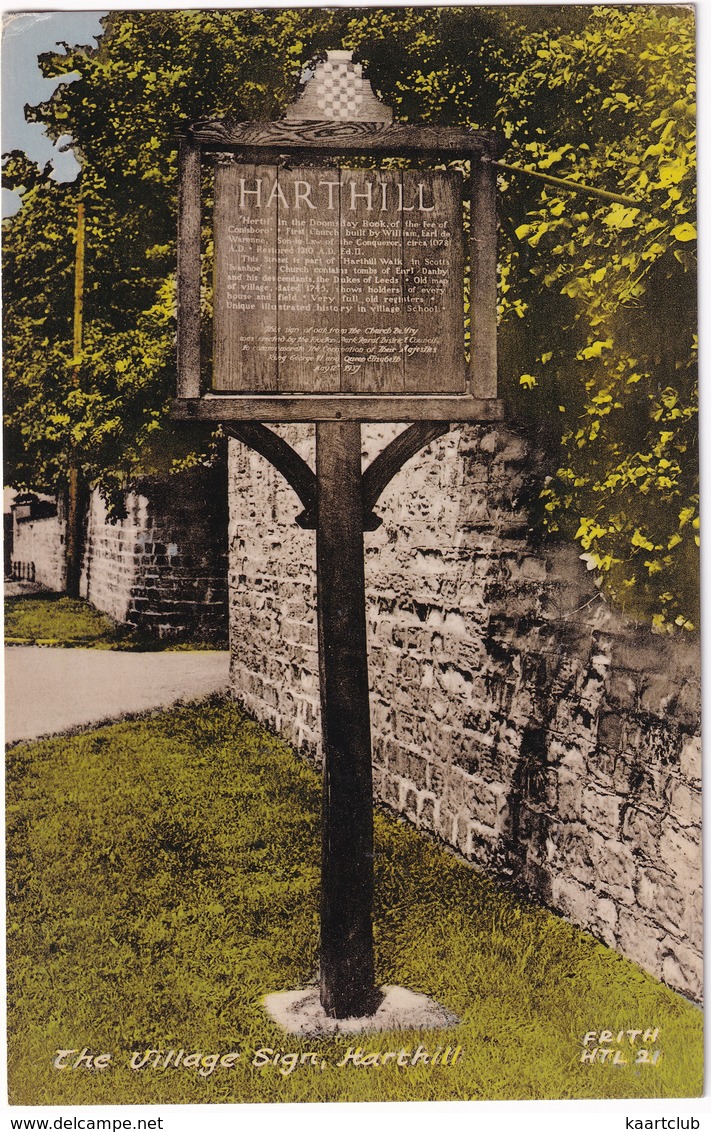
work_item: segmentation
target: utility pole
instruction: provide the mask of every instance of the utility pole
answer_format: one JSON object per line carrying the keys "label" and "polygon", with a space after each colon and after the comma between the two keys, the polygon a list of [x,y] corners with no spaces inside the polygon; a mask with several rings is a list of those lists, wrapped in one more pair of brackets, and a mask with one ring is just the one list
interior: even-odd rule
{"label": "utility pole", "polygon": [[[81,528],[82,520],[80,501],[81,494],[79,468],[73,459],[69,468],[67,496],[66,556],[66,590],[69,597],[79,597],[82,550]],[[79,202],[77,208],[76,252],[75,269],[73,335],[73,368],[72,386],[79,388],[79,362],[83,339],[84,265],[85,257],[85,215],[83,202]]]}

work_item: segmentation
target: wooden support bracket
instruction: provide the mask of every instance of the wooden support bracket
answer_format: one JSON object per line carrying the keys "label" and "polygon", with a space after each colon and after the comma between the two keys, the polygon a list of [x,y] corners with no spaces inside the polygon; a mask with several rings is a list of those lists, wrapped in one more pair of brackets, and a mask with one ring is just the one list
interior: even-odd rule
{"label": "wooden support bracket", "polygon": [[[370,518],[369,514],[380,496],[391,480],[406,462],[430,442],[447,433],[450,426],[448,422],[430,422],[420,421],[413,424],[385,447],[371,463],[363,474],[363,496],[364,518]],[[378,521],[374,526],[363,525],[365,530],[375,530],[382,521],[378,516],[372,516]]]}
{"label": "wooden support bracket", "polygon": [[256,451],[267,459],[287,481],[299,498],[305,508],[296,518],[296,524],[305,529],[315,529],[316,501],[316,476],[309,466],[287,442],[263,424],[247,421],[221,425],[227,435],[239,440]]}
{"label": "wooden support bracket", "polygon": [[[317,485],[316,476],[309,466],[284,439],[262,424],[254,422],[236,422],[222,425],[225,433],[250,447],[266,458],[287,481],[302,502],[304,509],[294,521],[303,529],[315,530],[317,526]],[[447,422],[420,422],[413,424],[386,446],[374,459],[362,474],[363,531],[374,531],[380,527],[383,519],[372,510],[378,499],[391,480],[408,460],[428,444],[447,432],[450,426]]]}

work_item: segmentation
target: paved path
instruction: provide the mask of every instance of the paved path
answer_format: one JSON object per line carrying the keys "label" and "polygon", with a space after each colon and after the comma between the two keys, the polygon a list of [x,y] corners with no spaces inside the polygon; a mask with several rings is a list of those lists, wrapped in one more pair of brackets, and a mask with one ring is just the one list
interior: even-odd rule
{"label": "paved path", "polygon": [[215,651],[139,653],[72,648],[47,648],[32,646],[5,648],[5,683],[6,697],[5,742],[37,738],[89,724],[96,724],[128,714],[169,706],[180,700],[198,699],[228,688],[229,653]]}

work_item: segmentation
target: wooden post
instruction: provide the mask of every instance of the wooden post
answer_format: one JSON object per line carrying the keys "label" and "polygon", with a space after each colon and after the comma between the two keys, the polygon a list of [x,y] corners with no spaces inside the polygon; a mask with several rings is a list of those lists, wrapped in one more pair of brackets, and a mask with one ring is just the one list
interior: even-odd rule
{"label": "wooden post", "polygon": [[79,476],[77,465],[71,464],[68,470],[68,479],[65,498],[66,502],[66,578],[65,587],[68,597],[76,598],[80,597],[81,561],[81,524]]}
{"label": "wooden post", "polygon": [[360,424],[355,422],[323,422],[316,425],[317,519],[317,598],[320,680],[324,765],[320,977],[321,1004],[328,1015],[338,1018],[366,1016],[374,1012],[380,999],[375,984],[372,920],[373,888],[373,815],[365,599]]}
{"label": "wooden post", "polygon": [[[80,473],[76,462],[70,464],[66,498],[66,592],[71,597],[79,598],[82,558],[82,520],[80,494]],[[72,377],[72,385],[78,388],[80,357],[83,341],[84,266],[85,252],[85,207],[83,202],[79,202],[77,208],[75,275],[73,329],[73,355],[74,369]]]}
{"label": "wooden post", "polygon": [[492,161],[473,158],[471,162],[473,183],[470,218],[470,280],[471,354],[470,369],[472,394],[481,398],[497,398],[497,232],[496,209],[496,168]]}
{"label": "wooden post", "polygon": [[[382,999],[375,980],[373,929],[373,814],[363,535],[381,522],[370,509],[402,464],[454,421],[500,420],[502,409],[496,398],[496,170],[483,157],[500,152],[492,133],[394,123],[353,68],[344,81],[350,104],[363,108],[346,122],[316,121],[309,103],[321,80],[314,77],[304,104],[279,122],[230,123],[222,119],[194,124],[181,144],[178,257],[178,396],[173,412],[174,419],[216,421],[272,461],[305,505],[295,522],[317,532],[317,612],[324,771],[320,964],[320,1001],[327,1016],[341,1018],[372,1016]],[[212,224],[215,248],[212,389],[202,389],[200,353],[201,159],[215,153],[231,157],[215,171]],[[472,339],[470,389],[464,379],[462,202],[458,175],[419,166],[419,158],[430,156],[432,166],[449,156],[471,161],[473,183],[470,254]],[[361,475],[361,421],[417,422],[387,447]],[[316,477],[287,443],[264,424],[316,422]],[[417,157],[417,171],[367,173],[338,168],[351,157]],[[319,225],[289,222],[288,200],[303,201]],[[373,192],[380,218],[377,237],[368,239]],[[373,269],[372,245],[393,251]],[[425,258],[425,243],[438,246]],[[287,202],[282,224],[279,201]]]}
{"label": "wooden post", "polygon": [[178,369],[178,397],[192,398],[200,396],[200,260],[201,214],[200,191],[200,150],[186,139],[180,143],[180,169],[177,253],[178,261],[178,334],[177,347]]}

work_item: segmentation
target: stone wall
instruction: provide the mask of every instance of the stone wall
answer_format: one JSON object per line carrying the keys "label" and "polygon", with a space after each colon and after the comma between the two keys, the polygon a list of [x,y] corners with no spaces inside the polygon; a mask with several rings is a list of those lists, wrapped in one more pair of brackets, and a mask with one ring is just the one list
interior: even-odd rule
{"label": "stone wall", "polygon": [[[573,548],[535,548],[522,503],[529,489],[531,457],[521,438],[497,426],[456,427],[405,466],[375,508],[385,518],[382,527],[365,538],[375,790],[381,802],[453,847],[476,866],[505,879],[616,948],[689,997],[701,997],[699,653],[695,642],[660,638],[623,620],[605,605]],[[317,760],[319,743],[318,668],[314,610],[314,535],[293,525],[301,506],[274,468],[235,441],[230,444],[230,555],[233,692],[251,712]],[[283,434],[311,461],[313,438],[308,426],[289,426]],[[371,427],[364,431],[369,458],[397,428]]]}
{"label": "stone wall", "polygon": [[[125,517],[112,523],[98,491],[91,494],[87,518],[80,594],[119,623],[127,623],[155,637],[188,637],[222,644],[227,638],[227,492],[224,466],[191,470],[174,477],[145,480],[136,491],[130,492],[125,499]],[[57,593],[66,590],[65,522],[60,502],[58,516],[14,521],[13,577],[36,582]]]}
{"label": "stone wall", "polygon": [[224,467],[195,469],[174,477],[146,480],[139,491],[131,492],[126,498],[126,517],[113,523],[108,519],[104,503],[98,493],[92,494],[87,525],[81,592],[94,606],[118,620],[160,638],[190,636],[218,643],[226,639],[227,609],[226,485]]}
{"label": "stone wall", "polygon": [[61,506],[55,515],[19,520],[15,518],[13,525],[12,576],[18,580],[36,582],[51,591],[62,592],[66,584],[65,538],[65,522]]}

